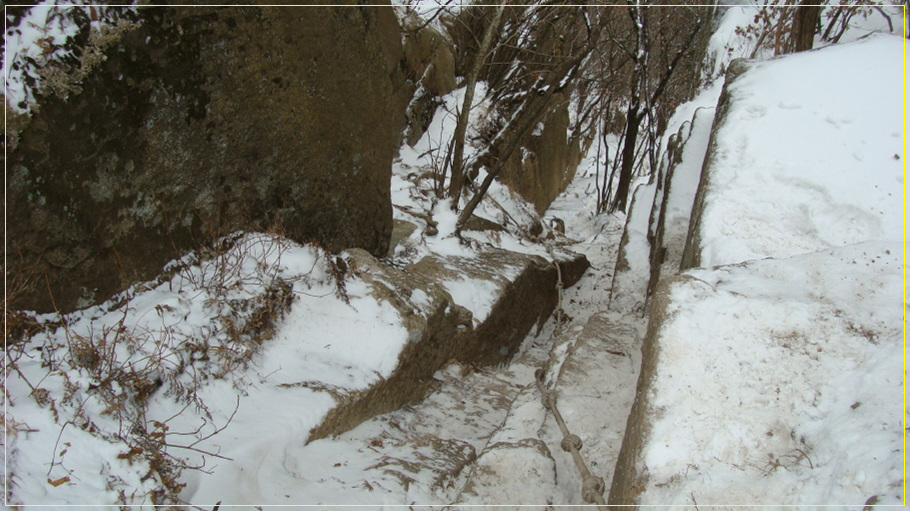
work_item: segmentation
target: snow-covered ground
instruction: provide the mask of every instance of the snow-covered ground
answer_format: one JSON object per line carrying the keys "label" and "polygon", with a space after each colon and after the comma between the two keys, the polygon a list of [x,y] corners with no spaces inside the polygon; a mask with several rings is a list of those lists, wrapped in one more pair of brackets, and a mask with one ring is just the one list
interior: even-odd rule
{"label": "snow-covered ground", "polygon": [[[186,257],[186,264],[174,263],[175,275],[162,281],[138,285],[107,303],[58,318],[52,314],[35,318],[45,327],[25,344],[9,350],[15,363],[10,366],[7,382],[7,463],[12,502],[35,504],[148,502],[146,493],[176,474],[147,461],[157,452],[173,456],[171,465],[200,466],[211,473],[185,469],[177,484],[187,484],[183,492],[190,495],[209,483],[243,493],[243,469],[279,461],[290,446],[301,445],[335,403],[327,388],[343,393],[362,389],[390,374],[408,337],[394,308],[373,298],[365,281],[347,276],[343,293],[332,274],[329,254],[273,235],[249,234],[240,236],[227,252],[200,264]],[[414,311],[426,309],[430,304],[415,299]],[[370,338],[370,351],[362,348],[364,338]]]}
{"label": "snow-covered ground", "polygon": [[[899,37],[879,36],[857,42],[757,64],[727,89],[732,101],[713,152],[715,171],[710,177],[710,190],[713,195],[702,216],[703,238],[700,253],[704,267],[753,259],[797,254],[869,240],[900,240],[903,227],[902,202],[903,178],[903,46]],[[742,190],[749,190],[749,200],[742,199]]]}
{"label": "snow-covered ground", "polygon": [[[157,489],[165,486],[192,504],[297,504],[301,503],[400,504],[416,500],[446,504],[460,493],[434,493],[432,478],[410,487],[387,469],[389,456],[427,456],[426,450],[452,457],[451,446],[477,435],[477,453],[500,423],[478,433],[446,423],[442,444],[415,444],[413,439],[401,439],[402,449],[373,457],[364,453],[365,443],[375,452],[382,441],[370,437],[388,417],[376,419],[338,440],[325,439],[306,444],[310,431],[346,396],[389,376],[412,333],[403,327],[399,311],[372,295],[370,279],[345,266],[346,254],[333,255],[270,233],[239,233],[224,239],[222,251],[188,256],[172,263],[158,281],[140,284],[103,304],[61,317],[46,315],[36,317],[38,333],[15,348],[7,382],[7,471],[12,504],[149,504],[162,501]],[[549,258],[546,246],[528,242],[521,232],[536,217],[532,207],[497,182],[476,214],[506,225],[507,231],[465,231],[462,241],[453,235],[456,217],[445,200],[436,200],[429,177],[438,149],[454,130],[454,111],[464,92],[459,90],[448,96],[431,128],[415,148],[404,146],[393,170],[392,193],[396,219],[419,226],[400,242],[390,263],[399,267],[429,255],[469,258],[488,245]],[[599,276],[582,293],[565,295],[576,307],[565,307],[581,321],[602,306],[622,219],[593,219],[588,208],[594,197],[584,192],[594,178],[584,172],[559,214],[566,222],[569,232],[591,247]],[[479,322],[486,318],[496,297],[497,285],[457,274],[438,283]],[[548,355],[552,324],[531,338],[515,360],[531,357],[510,367],[513,390],[534,384],[534,371]],[[404,298],[416,314],[429,316],[432,304],[428,294],[417,290]],[[438,421],[445,388],[423,404],[424,414]],[[474,385],[483,415],[507,414],[510,408],[482,408],[488,382]],[[426,220],[414,212],[432,218],[439,233],[428,234]],[[503,494],[485,497],[499,502]],[[274,315],[275,323],[259,324]]]}
{"label": "snow-covered ground", "polygon": [[[555,241],[587,255],[592,267],[576,287],[564,291],[565,333],[555,339],[553,322],[529,336],[509,366],[477,369],[453,364],[437,373],[438,389],[421,403],[370,420],[342,435],[305,444],[310,429],[343,397],[388,375],[409,336],[394,308],[370,295],[368,282],[349,273],[340,288],[337,256],[269,234],[243,234],[214,258],[187,256],[158,281],[139,285],[113,301],[60,318],[49,315],[37,318],[47,328],[8,353],[15,360],[6,377],[6,472],[13,504],[151,504],[151,493],[170,473],[182,499],[211,508],[215,503],[288,505],[325,503],[372,504],[581,503],[579,477],[570,457],[559,449],[561,434],[536,393],[534,369],[546,366],[568,424],[582,439],[589,470],[609,483],[637,378],[643,319],[606,311],[623,217],[595,215],[591,158],[545,216],[565,220],[566,236]],[[849,504],[857,508],[875,494],[886,505],[901,502],[903,434],[908,420],[902,403],[905,272],[904,218],[898,197],[904,192],[902,38],[880,37],[762,64],[732,90],[739,96],[717,154],[728,170],[705,213],[703,264],[725,266],[693,270],[675,284],[653,402],[660,408],[645,457],[652,476],[642,501],[660,504],[774,503]],[[517,235],[533,217],[532,208],[496,183],[477,214],[505,225],[508,232],[465,232],[465,244],[452,235],[456,218],[445,201],[434,198],[431,172],[451,134],[463,91],[454,91],[416,148],[403,147],[393,170],[392,191],[396,219],[418,226],[397,247],[391,262],[400,265],[429,254],[469,258],[485,244],[548,257],[546,247]],[[704,119],[695,125],[668,206],[668,218],[684,221],[700,165],[698,149],[708,142]],[[754,16],[754,7],[727,10],[712,46],[719,69],[751,49],[732,32]],[[495,297],[481,282],[455,277],[440,284],[482,318]],[[635,285],[647,282],[647,207],[629,231],[640,237],[629,247]],[[678,111],[667,134],[713,106],[717,85]],[[39,31],[7,44],[7,51],[41,52]],[[257,313],[285,310],[275,325],[258,324]],[[426,313],[430,304],[424,293],[409,296],[413,309]],[[438,235],[426,233],[427,221],[410,213],[432,216]],[[643,298],[631,295],[624,299],[629,311]],[[482,102],[474,112],[475,123],[485,115]],[[120,379],[98,380],[104,369]],[[182,473],[158,470],[183,465]]]}
{"label": "snow-covered ground", "polygon": [[[580,478],[569,456],[558,448],[562,437],[551,415],[544,409],[535,385],[535,370],[545,367],[560,393],[561,408],[573,432],[582,437],[592,471],[609,481],[625,423],[625,413],[618,410],[631,406],[637,373],[636,342],[641,338],[638,330],[627,338],[628,346],[604,342],[604,337],[593,334],[604,329],[619,332],[643,327],[639,317],[628,321],[619,314],[597,319],[597,328],[587,328],[591,316],[605,310],[623,216],[593,216],[593,160],[587,160],[574,183],[556,200],[545,216],[565,221],[568,248],[584,251],[593,266],[575,287],[565,290],[563,300],[566,316],[563,335],[554,338],[555,322],[551,319],[540,332],[531,331],[515,358],[507,366],[486,368],[465,367],[455,362],[435,374],[439,387],[420,403],[372,419],[335,438],[314,441],[298,453],[308,459],[320,459],[328,469],[308,471],[307,502],[455,505],[460,508],[480,504],[516,503],[546,507],[547,503],[582,504]],[[578,368],[587,363],[601,364],[605,356],[622,369],[589,375]],[[628,356],[617,355],[619,349],[630,352]]]}
{"label": "snow-covered ground", "polygon": [[688,272],[671,288],[666,320],[658,335],[657,375],[650,388],[653,414],[650,436],[642,453],[649,479],[641,504],[781,504],[861,506],[876,495],[880,504],[903,503],[903,377],[901,243],[874,242],[786,258],[770,259]]}
{"label": "snow-covered ground", "polygon": [[641,504],[783,504],[828,505],[901,504],[904,500],[904,439],[907,411],[904,405],[905,329],[905,220],[901,199],[905,195],[903,129],[904,38],[876,35],[860,41],[754,64],[727,88],[731,103],[713,138],[697,250],[702,268],[690,270],[671,283],[655,337],[655,375],[646,391],[648,434],[641,448],[641,472],[648,474]]}

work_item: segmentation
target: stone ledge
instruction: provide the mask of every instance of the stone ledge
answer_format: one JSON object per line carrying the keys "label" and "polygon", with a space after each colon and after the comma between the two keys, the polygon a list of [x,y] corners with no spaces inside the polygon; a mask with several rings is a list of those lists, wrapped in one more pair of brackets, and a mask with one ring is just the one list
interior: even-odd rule
{"label": "stone ledge", "polygon": [[[309,435],[307,442],[347,431],[369,418],[421,400],[435,386],[433,374],[453,359],[465,364],[490,365],[507,362],[517,351],[521,343],[535,324],[540,329],[555,309],[557,274],[555,266],[539,256],[520,254],[498,249],[488,249],[471,258],[432,255],[401,270],[382,264],[361,248],[345,252],[349,271],[355,272],[372,286],[374,298],[391,303],[399,312],[405,327],[414,337],[400,353],[398,365],[387,378],[381,379],[366,389],[352,392],[337,398],[338,404]],[[460,277],[479,279],[493,286],[489,313],[466,322],[466,308],[444,289],[445,281]],[[583,255],[565,254],[558,258],[564,286],[575,285],[590,264]],[[411,304],[414,293],[419,291],[428,297],[416,311]]]}

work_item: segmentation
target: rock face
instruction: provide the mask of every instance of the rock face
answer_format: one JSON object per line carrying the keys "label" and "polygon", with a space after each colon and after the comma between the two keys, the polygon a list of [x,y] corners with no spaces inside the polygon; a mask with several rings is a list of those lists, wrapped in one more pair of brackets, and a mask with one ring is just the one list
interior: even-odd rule
{"label": "rock face", "polygon": [[455,73],[454,52],[449,41],[434,28],[426,26],[420,29],[408,34],[404,41],[403,49],[408,78],[426,88],[428,92],[436,96],[441,96],[450,92],[455,88]]}
{"label": "rock face", "polygon": [[577,167],[585,150],[587,141],[567,136],[570,121],[567,100],[559,93],[553,100],[554,106],[542,120],[535,131],[525,136],[521,143],[522,150],[514,152],[502,172],[501,179],[511,189],[533,204],[538,214],[543,214],[552,202],[574,178]]}
{"label": "rock face", "polygon": [[[407,77],[415,92],[407,109],[407,128],[404,135],[405,141],[413,147],[425,133],[432,121],[438,107],[443,103],[440,97],[452,91],[457,86],[455,77],[467,74],[467,67],[477,52],[475,34],[482,33],[483,17],[480,10],[463,9],[458,15],[443,18],[444,34],[430,27],[414,28],[404,40],[404,60]],[[559,93],[552,100],[552,107],[542,117],[536,128],[521,139],[521,149],[513,152],[500,175],[500,180],[534,206],[537,213],[542,215],[551,203],[573,179],[578,165],[591,142],[589,135],[578,132],[569,136],[570,122],[568,94]],[[488,87],[500,86],[502,67],[494,64],[483,68],[480,80],[487,82]],[[487,59],[491,62],[508,62],[529,57],[518,55],[512,47],[501,54],[495,52]],[[493,117],[511,118],[512,111],[499,111],[486,114]]]}
{"label": "rock face", "polygon": [[296,242],[314,239],[332,251],[359,246],[376,255],[386,254],[392,229],[390,169],[404,119],[404,107],[395,92],[403,81],[399,64],[403,56],[398,24],[390,8],[333,8],[187,7],[142,9],[143,23],[107,49],[106,58],[67,98],[46,97],[27,126],[17,134],[16,145],[8,155],[8,275],[20,280],[48,281],[21,295],[16,307],[42,311],[70,309],[102,300],[133,282],[153,277],[165,262],[222,235],[237,230],[281,229]]}
{"label": "rock face", "polygon": [[648,473],[642,462],[642,451],[651,432],[652,395],[648,392],[656,376],[658,356],[660,352],[659,336],[661,327],[668,316],[672,303],[669,297],[669,291],[675,283],[690,280],[689,276],[673,276],[658,283],[651,306],[648,329],[643,341],[641,353],[641,365],[635,398],[627,421],[627,425],[613,475],[608,501],[609,505],[637,503],[641,492],[648,486]]}
{"label": "rock face", "polygon": [[417,143],[431,123],[437,107],[442,103],[440,97],[452,91],[456,87],[455,73],[454,50],[450,41],[432,27],[426,26],[419,29],[414,29],[406,35],[403,46],[405,71],[410,91],[413,95],[407,108],[407,127],[404,135],[407,143],[412,146]]}
{"label": "rock face", "polygon": [[680,268],[681,271],[701,265],[699,250],[701,239],[700,227],[702,214],[705,206],[705,196],[710,186],[711,175],[710,170],[717,156],[717,132],[725,123],[731,100],[729,88],[749,67],[749,61],[737,59],[731,62],[727,70],[725,77],[724,87],[718,102],[715,119],[712,127],[709,145],[705,157],[697,193],[695,197]]}
{"label": "rock face", "polygon": [[699,181],[695,177],[700,175],[710,131],[714,120],[714,108],[700,108],[695,111],[690,122],[683,124],[675,135],[669,136],[667,156],[668,162],[663,180],[658,183],[660,188],[655,196],[651,214],[653,235],[651,240],[650,255],[651,272],[648,288],[648,296],[652,295],[653,290],[660,279],[678,272],[681,262],[691,215],[691,207],[697,187],[691,183]]}
{"label": "rock face", "polygon": [[[609,485],[623,438],[627,417],[635,398],[636,390],[636,375],[640,366],[640,343],[643,333],[629,316],[604,311],[592,315],[585,325],[576,327],[580,332],[567,331],[555,341],[565,348],[565,361],[561,364],[552,364],[547,379],[558,392],[557,407],[568,414],[570,410],[586,410],[584,414],[574,414],[570,421],[570,430],[583,438],[582,454],[589,465],[588,469],[595,477],[602,477]],[[571,489],[569,494],[582,495],[582,481],[575,475],[578,471],[570,454],[561,450],[553,454],[562,468],[560,478],[564,481],[577,481]],[[552,445],[562,441],[562,434],[557,427],[552,427]],[[563,352],[554,348],[553,353]]]}

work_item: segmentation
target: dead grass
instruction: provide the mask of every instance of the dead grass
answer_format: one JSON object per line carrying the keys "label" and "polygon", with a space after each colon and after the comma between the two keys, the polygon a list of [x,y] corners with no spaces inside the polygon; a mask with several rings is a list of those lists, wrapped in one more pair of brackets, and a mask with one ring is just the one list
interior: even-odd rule
{"label": "dead grass", "polygon": [[[278,322],[294,302],[293,284],[280,276],[280,261],[291,242],[280,235],[263,234],[237,235],[226,237],[171,268],[168,280],[134,286],[95,311],[96,317],[86,320],[86,312],[38,316],[15,309],[15,298],[39,281],[34,278],[10,285],[5,308],[7,343],[6,369],[9,380],[29,388],[29,397],[40,407],[50,411],[60,428],[52,459],[48,460],[47,483],[57,487],[78,477],[67,463],[68,443],[63,441],[64,430],[76,428],[120,447],[118,458],[144,472],[141,479],[148,489],[138,493],[115,473],[105,473],[109,490],[117,492],[121,505],[149,502],[156,505],[185,505],[179,495],[184,486],[181,477],[185,470],[206,471],[210,459],[223,457],[211,440],[229,426],[234,415],[218,420],[197,392],[211,379],[231,380],[238,390],[237,407],[243,384],[241,375],[263,346],[274,335]],[[162,303],[138,318],[136,298],[142,291],[166,284],[186,296],[206,295],[203,310],[211,320],[202,330],[183,329],[176,306]],[[180,412],[166,419],[152,417],[148,411],[151,397],[163,394],[184,406]],[[32,429],[14,418],[17,403],[11,401],[5,421],[10,440]],[[175,430],[175,418],[189,409],[202,418],[197,428]],[[15,478],[10,478],[10,497],[15,497]],[[149,313],[158,316],[159,321],[148,322]],[[21,368],[28,361],[28,372]]]}

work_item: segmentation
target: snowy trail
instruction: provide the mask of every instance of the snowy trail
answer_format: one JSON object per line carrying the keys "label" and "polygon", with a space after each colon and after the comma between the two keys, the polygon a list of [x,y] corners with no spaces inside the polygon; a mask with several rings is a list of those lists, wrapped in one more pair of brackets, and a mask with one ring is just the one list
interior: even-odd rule
{"label": "snowy trail", "polygon": [[[579,436],[583,445],[581,452],[592,474],[603,478],[606,487],[603,495],[606,500],[634,397],[641,361],[641,342],[647,322],[646,318],[608,311],[618,249],[626,218],[622,216],[596,215],[596,197],[584,191],[594,189],[594,175],[580,170],[579,176],[551,206],[547,214],[564,219],[567,237],[580,241],[566,248],[586,255],[591,263],[591,269],[577,285],[565,292],[564,307],[571,318],[566,333],[556,340],[550,351],[556,358],[550,377],[558,396],[557,405],[573,433]],[[570,456],[559,448],[562,436],[552,416],[548,416],[545,435],[557,461],[559,479],[569,499],[565,503],[584,504],[581,481],[578,470]]]}
{"label": "snowy trail", "polygon": [[[248,352],[256,361],[230,382],[213,376],[198,387],[199,396],[212,410],[208,419],[159,392],[148,416],[183,436],[201,423],[209,427],[198,436],[230,423],[221,436],[205,437],[189,468],[205,462],[205,471],[185,470],[181,498],[199,506],[294,505],[346,504],[359,505],[583,504],[581,476],[570,455],[560,450],[563,434],[542,402],[536,372],[545,367],[547,390],[557,394],[557,407],[572,433],[582,439],[585,468],[609,485],[637,379],[641,319],[606,313],[624,217],[595,215],[593,158],[580,164],[577,178],[551,206],[544,219],[560,218],[567,230],[551,243],[586,255],[592,266],[563,296],[564,323],[558,336],[553,317],[527,338],[506,367],[464,367],[453,361],[434,375],[436,389],[420,403],[374,418],[339,436],[306,443],[307,434],[348,389],[361,389],[387,374],[397,359],[397,347],[408,338],[397,322],[398,313],[372,298],[364,279],[347,278],[345,292],[355,307],[340,298],[327,256],[317,249],[254,233],[239,238],[227,255],[197,263],[189,257],[176,275],[138,290],[130,303],[127,328],[149,334],[136,342],[159,335],[173,342],[167,349],[177,357],[197,339],[229,343],[230,338],[211,334],[221,302],[241,296],[251,304],[270,291],[264,283],[280,277],[301,295],[261,352]],[[105,497],[111,502],[127,498],[116,493],[117,486],[151,489],[154,483],[121,454],[133,452],[128,445],[113,444],[75,427],[62,431],[53,416],[27,394],[28,385],[19,386],[17,417],[43,426],[43,437],[22,435],[14,451],[24,485],[16,490],[21,501],[84,502],[98,500],[98,490],[71,481],[65,474],[115,474]],[[397,245],[397,261],[412,261],[433,254],[470,259],[478,254],[451,235],[457,218],[445,201],[436,204],[417,170],[428,169],[415,150],[403,148],[392,182],[393,203],[433,214],[439,231],[434,235],[418,230]],[[497,182],[480,208],[483,216],[520,229],[537,218],[531,207]],[[87,339],[124,321],[118,306],[88,308],[70,321],[70,328]],[[445,281],[447,291],[472,306],[475,320],[488,311],[494,292],[484,292],[484,279]],[[548,247],[511,234],[471,232],[472,243],[546,257]],[[208,295],[208,275],[252,280],[242,294]],[[79,447],[66,460],[80,458],[76,468],[55,463],[55,479],[45,484],[42,466],[68,452],[54,447],[54,440]],[[115,432],[119,427],[94,400],[92,412]],[[45,381],[46,370],[38,360],[28,366],[34,381]],[[207,373],[227,374],[218,363],[198,358]],[[51,333],[34,341],[59,347],[67,343]],[[64,400],[65,381],[55,382],[54,391]],[[218,453],[215,459],[201,460],[209,452]],[[415,220],[400,212],[396,220]],[[370,349],[362,349],[364,339],[370,339]],[[86,383],[91,376],[77,371]],[[113,466],[104,459],[121,460]]]}
{"label": "snowy trail", "polygon": [[583,440],[582,454],[592,475],[603,478],[608,489],[634,394],[640,360],[640,343],[644,319],[606,312],[623,218],[592,215],[594,197],[585,194],[595,177],[586,175],[584,165],[577,178],[549,209],[545,218],[557,217],[565,221],[569,249],[586,254],[592,266],[578,284],[564,291],[563,304],[565,315],[561,335],[555,336],[555,316],[538,332],[532,331],[511,363],[504,367],[476,368],[453,363],[435,375],[439,387],[420,403],[374,418],[338,437],[311,442],[294,455],[299,459],[318,459],[322,474],[300,474],[295,496],[262,495],[268,501],[311,501],[313,494],[332,495],[331,504],[540,504],[583,504],[581,477],[569,454],[559,448],[563,437],[552,415],[544,409],[534,372],[547,366],[547,382],[557,393],[557,406],[572,432]]}
{"label": "snowy trail", "polygon": [[[649,255],[649,215],[658,184],[642,184],[635,193],[641,206],[631,213],[624,256],[631,264],[614,276],[625,216],[595,215],[593,158],[589,158],[543,217],[566,226],[554,244],[585,255],[592,265],[579,282],[562,294],[563,325],[552,318],[528,336],[509,365],[476,368],[452,361],[434,375],[435,389],[422,401],[366,421],[346,433],[304,444],[312,428],[341,400],[390,373],[409,332],[400,328],[398,312],[371,299],[365,280],[352,277],[341,287],[329,254],[263,233],[245,233],[228,252],[212,259],[186,256],[152,286],[139,285],[126,305],[92,307],[49,329],[20,353],[7,413],[10,495],[19,503],[144,502],[162,487],[142,449],[114,438],[152,439],[189,464],[177,483],[186,485],[181,495],[204,509],[262,505],[429,505],[438,507],[522,504],[546,508],[589,503],[576,460],[561,448],[563,432],[541,398],[540,380],[555,397],[560,416],[580,441],[585,470],[604,481],[606,500],[641,371]],[[906,83],[906,40],[868,37],[870,31],[892,32],[877,15],[841,39],[863,41],[762,62],[732,90],[740,95],[714,155],[729,171],[714,175],[715,189],[704,210],[705,246],[699,266],[675,283],[675,323],[655,316],[653,328],[675,328],[658,340],[668,358],[647,357],[646,368],[660,366],[661,377],[641,394],[658,396],[659,416],[647,417],[653,441],[641,454],[652,482],[641,503],[778,502],[802,503],[848,501],[869,506],[905,502],[899,450],[910,415],[905,403],[894,413],[906,375],[906,351],[899,336],[908,309],[899,253],[906,254],[905,223],[898,197],[907,193],[899,81]],[[464,88],[446,95],[424,137],[414,147],[404,146],[393,167],[391,192],[396,222],[415,224],[393,254],[394,263],[436,254],[470,259],[478,253],[451,234],[457,218],[447,199],[437,201],[430,185],[462,104]],[[720,81],[674,113],[665,132],[690,139],[666,192],[661,278],[677,273],[689,230],[689,214],[710,142]],[[515,235],[537,217],[532,208],[496,181],[477,213],[509,228],[505,234],[471,231],[469,241],[524,253],[546,254],[545,246]],[[226,332],[240,325],[261,336],[239,309],[258,311],[278,279],[299,295],[267,343],[234,351]],[[751,24],[758,6],[728,8],[710,42],[708,66],[718,78],[734,56],[748,56],[755,44],[737,29]],[[122,342],[109,358],[142,378],[96,391],[95,363],[68,348],[104,348],[108,334]],[[443,288],[479,320],[489,313],[494,295],[479,277],[442,282]],[[166,367],[172,392],[191,387],[207,408],[195,409],[147,386]],[[471,114],[472,131],[490,116],[491,103],[481,82]],[[25,55],[42,51],[37,38],[49,35],[35,25],[13,42]],[[137,423],[120,411],[134,389],[149,406]],[[185,361],[202,375],[182,373]],[[168,438],[200,443],[166,445]]]}

